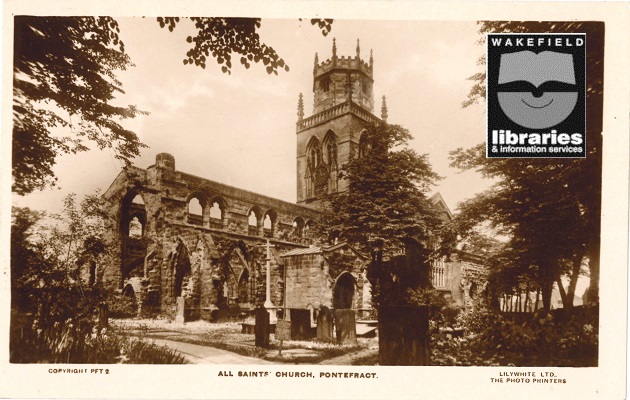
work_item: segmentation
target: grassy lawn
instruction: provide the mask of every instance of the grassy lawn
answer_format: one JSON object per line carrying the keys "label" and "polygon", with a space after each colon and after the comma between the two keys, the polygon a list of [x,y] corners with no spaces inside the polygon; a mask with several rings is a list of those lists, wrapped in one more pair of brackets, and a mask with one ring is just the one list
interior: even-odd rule
{"label": "grassy lawn", "polygon": [[159,338],[215,347],[248,356],[260,358],[271,361],[294,364],[298,363],[315,364],[337,357],[356,353],[375,347],[377,339],[369,339],[359,338],[356,345],[343,345],[313,341],[282,341],[282,349],[280,353],[280,341],[274,339],[274,334],[270,334],[270,346],[266,349],[255,346],[255,338],[253,334],[241,334],[241,324],[236,322],[212,323],[204,321],[197,321],[181,324],[162,319],[120,319],[111,321],[112,327],[121,334],[146,338]]}

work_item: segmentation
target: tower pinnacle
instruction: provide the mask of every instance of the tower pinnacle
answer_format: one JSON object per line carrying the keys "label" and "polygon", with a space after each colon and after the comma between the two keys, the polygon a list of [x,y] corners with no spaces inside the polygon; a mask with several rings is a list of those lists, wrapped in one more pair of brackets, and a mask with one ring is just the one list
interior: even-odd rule
{"label": "tower pinnacle", "polygon": [[303,97],[302,93],[299,94],[298,107],[298,111],[297,115],[298,117],[298,121],[302,121],[304,116],[304,108]]}
{"label": "tower pinnacle", "polygon": [[319,63],[318,58],[318,54],[316,51],[314,59],[314,66],[315,70],[317,68]]}
{"label": "tower pinnacle", "polygon": [[386,96],[383,96],[382,98],[381,117],[382,121],[386,123],[387,122],[388,112],[386,100]]}
{"label": "tower pinnacle", "polygon": [[333,40],[332,55],[333,59],[336,59],[337,55],[336,38],[333,38]]}
{"label": "tower pinnacle", "polygon": [[370,52],[369,67],[371,69],[373,69],[373,52],[371,48]]}
{"label": "tower pinnacle", "polygon": [[357,39],[356,54],[356,58],[359,59],[360,59],[360,45],[358,37]]}

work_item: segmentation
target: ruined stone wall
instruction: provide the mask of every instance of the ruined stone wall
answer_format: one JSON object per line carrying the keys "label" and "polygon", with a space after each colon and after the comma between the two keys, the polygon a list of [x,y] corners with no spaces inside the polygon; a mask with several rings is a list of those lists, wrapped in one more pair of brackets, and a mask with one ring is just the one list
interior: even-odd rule
{"label": "ruined stone wall", "polygon": [[333,282],[324,269],[324,261],[322,253],[293,257],[287,257],[284,261],[286,272],[286,308],[299,308],[304,309],[311,305],[316,308],[323,306],[332,307],[332,296],[331,291]]}
{"label": "ruined stone wall", "polygon": [[489,271],[485,265],[483,258],[469,253],[459,251],[452,254],[449,259],[445,264],[448,272],[448,281],[447,285],[450,291],[451,297],[459,307],[473,308],[473,300],[480,297],[487,279]]}
{"label": "ruined stone wall", "polygon": [[361,270],[364,262],[358,258],[350,270],[339,271],[331,267],[328,259],[321,251],[317,253],[283,257],[286,274],[286,308],[311,308],[316,309],[323,306],[334,308],[333,297],[337,280],[344,274],[350,274],[354,281],[353,286],[352,309],[357,310],[365,308],[370,305],[371,292],[363,289],[367,282],[365,275]]}
{"label": "ruined stone wall", "polygon": [[[317,222],[318,212],[311,209],[176,171],[174,159],[169,154],[159,154],[155,164],[147,169],[129,167],[123,170],[104,194],[105,210],[111,217],[109,236],[119,244],[114,259],[102,272],[102,281],[107,288],[121,290],[135,276],[134,292],[138,291],[137,280],[141,282],[141,292],[136,297],[141,298],[146,309],[155,308],[163,314],[174,316],[178,294],[185,298],[187,313],[208,319],[213,310],[241,305],[244,296],[248,305],[253,306],[265,299],[266,252],[263,246],[268,238],[273,248],[271,262],[271,299],[277,306],[283,303],[284,283],[284,267],[278,254],[313,242],[312,232],[304,229],[307,224]],[[142,237],[131,238],[129,224],[132,217],[137,217],[142,223]],[[201,215],[192,214],[188,205],[194,197],[201,206]],[[221,206],[221,218],[211,218],[210,210],[214,202]],[[248,217],[252,210],[259,220],[256,226],[249,226]],[[272,222],[271,229],[265,229],[263,220],[267,214]],[[142,204],[132,202],[139,194]],[[297,221],[303,229],[297,229]]]}

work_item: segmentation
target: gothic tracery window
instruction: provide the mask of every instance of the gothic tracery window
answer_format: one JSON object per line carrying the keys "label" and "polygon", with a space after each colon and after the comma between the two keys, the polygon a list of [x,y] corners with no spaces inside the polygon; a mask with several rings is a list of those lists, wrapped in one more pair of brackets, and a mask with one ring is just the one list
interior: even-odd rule
{"label": "gothic tracery window", "polygon": [[318,174],[321,175],[321,168],[325,169],[321,145],[319,141],[316,137],[313,137],[310,142],[307,149],[307,158],[306,181],[306,194],[307,198],[313,197],[322,190],[322,185],[321,178],[318,182]]}
{"label": "gothic tracery window", "polygon": [[366,132],[360,135],[359,144],[359,158],[362,158],[366,156],[369,152],[371,148]]}

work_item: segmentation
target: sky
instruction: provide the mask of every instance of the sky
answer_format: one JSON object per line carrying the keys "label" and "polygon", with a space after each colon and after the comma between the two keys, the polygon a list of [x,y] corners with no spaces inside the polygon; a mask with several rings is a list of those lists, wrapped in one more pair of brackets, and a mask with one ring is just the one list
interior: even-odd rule
{"label": "sky", "polygon": [[[190,45],[184,40],[193,30],[189,20],[183,20],[172,33],[160,28],[155,18],[125,17],[118,19],[125,48],[135,66],[117,74],[125,92],[114,101],[121,105],[134,105],[151,114],[123,122],[124,126],[136,132],[147,146],[132,163],[144,169],[154,163],[156,153],[168,152],[175,157],[177,170],[292,202],[296,200],[296,147],[295,128],[299,92],[304,94],[306,117],[311,115],[313,99],[312,89],[314,56],[317,51],[320,62],[332,56],[332,39],[336,38],[338,55],[353,56],[359,38],[362,58],[367,61],[372,49],[374,60],[374,80],[375,114],[380,117],[381,97],[387,96],[388,122],[403,125],[415,138],[409,145],[421,154],[427,153],[434,170],[444,178],[434,190],[440,192],[451,209],[455,212],[457,203],[488,187],[489,183],[473,172],[462,173],[449,167],[448,152],[459,147],[470,147],[485,140],[485,106],[460,107],[472,85],[467,78],[482,69],[475,63],[485,49],[477,43],[479,36],[475,22],[394,21],[336,20],[327,38],[307,20],[291,19],[262,19],[261,40],[274,48],[290,67],[290,72],[280,71],[278,76],[267,74],[262,64],[255,64],[248,70],[235,61],[231,75],[222,73],[218,64],[211,60],[205,70],[182,62]],[[54,170],[59,179],[59,187],[23,197],[13,196],[13,204],[41,210],[58,211],[63,197],[69,193],[83,194],[106,190],[121,170],[122,164],[114,158],[113,149],[97,150],[60,157]]]}

